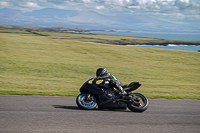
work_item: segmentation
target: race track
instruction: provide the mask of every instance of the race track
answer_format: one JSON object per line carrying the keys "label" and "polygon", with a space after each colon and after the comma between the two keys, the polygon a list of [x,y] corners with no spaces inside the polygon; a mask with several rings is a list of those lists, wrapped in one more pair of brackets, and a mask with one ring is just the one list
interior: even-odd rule
{"label": "race track", "polygon": [[141,113],[135,113],[128,110],[102,110],[98,109],[90,111],[80,110],[76,105],[75,101],[76,97],[56,97],[34,96],[10,96],[0,95],[0,133],[200,133],[200,100],[156,100],[150,99],[149,102],[150,103],[149,107],[145,112]]}

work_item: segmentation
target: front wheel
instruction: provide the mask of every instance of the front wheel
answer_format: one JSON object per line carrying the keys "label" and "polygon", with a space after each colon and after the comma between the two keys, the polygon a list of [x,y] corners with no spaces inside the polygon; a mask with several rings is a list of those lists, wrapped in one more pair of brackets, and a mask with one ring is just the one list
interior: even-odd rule
{"label": "front wheel", "polygon": [[128,105],[127,106],[131,111],[136,112],[141,112],[145,111],[148,107],[149,103],[148,104],[148,99],[143,95],[139,93],[133,93],[129,95],[133,96],[130,98],[130,102],[126,104]]}
{"label": "front wheel", "polygon": [[97,101],[95,97],[91,94],[85,93],[78,95],[76,99],[76,102],[79,108],[86,110],[91,110],[96,108],[97,106]]}

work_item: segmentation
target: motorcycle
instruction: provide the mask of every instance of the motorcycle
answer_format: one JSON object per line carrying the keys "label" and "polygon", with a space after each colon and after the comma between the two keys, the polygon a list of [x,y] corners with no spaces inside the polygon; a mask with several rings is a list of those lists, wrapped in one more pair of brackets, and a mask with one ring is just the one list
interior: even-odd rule
{"label": "motorcycle", "polygon": [[123,86],[124,92],[125,90],[126,94],[120,94],[119,90],[113,87],[108,83],[102,83],[98,84],[95,82],[93,82],[95,78],[92,76],[91,75],[81,87],[80,89],[80,93],[77,97],[76,99],[76,103],[78,107],[84,110],[92,110],[98,107],[98,108],[103,109],[127,109],[128,106],[128,109],[134,112],[142,112],[146,110],[148,108],[149,104],[148,100],[143,94],[137,93],[130,93],[138,88],[142,85],[138,82],[133,82],[128,85]]}

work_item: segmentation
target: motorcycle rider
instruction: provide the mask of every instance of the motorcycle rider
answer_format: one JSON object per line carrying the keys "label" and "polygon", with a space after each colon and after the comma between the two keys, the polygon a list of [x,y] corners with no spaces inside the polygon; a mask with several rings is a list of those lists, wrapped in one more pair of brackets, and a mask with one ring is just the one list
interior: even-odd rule
{"label": "motorcycle rider", "polygon": [[123,87],[123,85],[116,77],[111,74],[112,73],[107,72],[107,69],[105,68],[98,68],[96,71],[96,76],[97,76],[94,81],[95,82],[98,80],[103,80],[103,82],[101,83],[109,82],[109,84],[113,87],[117,88],[118,89],[120,93],[118,93],[123,95],[127,94],[123,89],[122,85]]}

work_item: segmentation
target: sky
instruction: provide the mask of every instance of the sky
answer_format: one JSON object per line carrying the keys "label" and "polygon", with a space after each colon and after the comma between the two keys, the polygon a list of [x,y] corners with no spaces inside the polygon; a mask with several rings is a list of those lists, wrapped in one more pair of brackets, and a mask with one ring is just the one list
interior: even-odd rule
{"label": "sky", "polygon": [[101,14],[104,14],[112,16],[126,16],[143,15],[150,16],[154,18],[158,18],[165,21],[172,22],[178,24],[200,24],[200,0],[0,0],[0,9],[7,8],[20,10],[24,12],[31,12],[35,10],[38,10],[46,8],[52,8],[68,10],[79,10],[93,11],[97,12]]}

